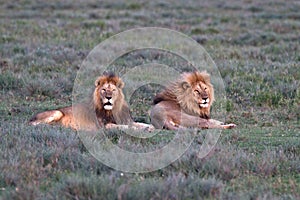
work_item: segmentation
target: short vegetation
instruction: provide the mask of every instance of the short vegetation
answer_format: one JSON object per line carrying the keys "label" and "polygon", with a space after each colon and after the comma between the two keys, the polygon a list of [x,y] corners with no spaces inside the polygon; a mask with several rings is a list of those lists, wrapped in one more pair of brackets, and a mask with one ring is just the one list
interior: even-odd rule
{"label": "short vegetation", "polygon": [[[300,194],[300,88],[300,4],[296,1],[267,0],[223,1],[111,1],[42,1],[2,1],[0,8],[0,177],[0,199],[249,199],[300,199]],[[164,27],[179,31],[191,37],[205,48],[217,65],[225,85],[227,100],[225,104],[227,123],[236,123],[238,128],[223,131],[217,145],[205,158],[199,158],[199,149],[203,141],[203,134],[198,134],[185,154],[172,164],[162,169],[148,173],[125,173],[106,166],[94,158],[87,150],[75,131],[57,126],[28,126],[27,122],[34,113],[72,104],[72,91],[76,73],[84,59],[95,46],[112,35],[131,28],[153,26]],[[140,94],[135,94],[138,98],[133,98],[128,102],[136,107],[131,111],[135,119],[142,122],[149,122],[147,115],[152,95],[156,90],[149,86],[140,90]],[[169,58],[164,58],[163,53],[137,52],[123,61],[116,61],[115,66],[152,61],[156,59],[166,59],[166,63],[172,64]],[[124,147],[139,150],[140,146],[129,137],[113,133],[111,137],[114,143]],[[166,139],[165,135],[172,135],[171,131],[161,131],[161,137]],[[160,144],[158,135],[150,144]]]}

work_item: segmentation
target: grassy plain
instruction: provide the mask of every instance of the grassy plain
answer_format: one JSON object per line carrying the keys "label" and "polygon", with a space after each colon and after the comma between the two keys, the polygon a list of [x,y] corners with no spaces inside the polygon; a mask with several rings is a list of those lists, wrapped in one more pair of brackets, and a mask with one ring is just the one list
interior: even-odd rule
{"label": "grassy plain", "polygon": [[[71,1],[67,0],[53,1],[21,1],[1,1],[0,10],[0,176],[0,198],[5,199],[211,199],[300,199],[300,127],[299,123],[300,87],[300,4],[296,1],[263,1],[255,0],[233,1],[127,1]],[[145,26],[155,26],[168,28],[179,31],[193,38],[205,48],[217,65],[224,81],[228,100],[226,104],[227,115],[225,121],[237,123],[238,127],[232,130],[223,131],[220,140],[208,157],[200,160],[197,156],[201,138],[196,138],[191,147],[181,158],[165,168],[149,173],[124,173],[105,166],[90,155],[74,131],[56,126],[44,126],[30,127],[26,123],[33,113],[43,110],[71,104],[73,83],[82,61],[97,44],[115,34],[128,29]],[[145,113],[145,109],[142,105],[134,113]]]}

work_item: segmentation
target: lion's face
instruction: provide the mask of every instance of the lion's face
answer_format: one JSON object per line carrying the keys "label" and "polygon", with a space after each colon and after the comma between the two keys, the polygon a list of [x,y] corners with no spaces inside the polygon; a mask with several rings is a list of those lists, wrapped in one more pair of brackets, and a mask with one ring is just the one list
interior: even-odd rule
{"label": "lion's face", "polygon": [[210,111],[210,107],[214,100],[214,92],[212,84],[210,82],[210,75],[205,72],[200,72],[196,72],[183,74],[182,79],[177,83],[177,87],[175,91],[175,94],[180,105],[183,110],[189,114],[203,116],[201,117],[209,116]]}
{"label": "lion's face", "polygon": [[118,89],[114,84],[110,83],[106,83],[101,87],[99,89],[100,97],[103,104],[103,108],[106,110],[112,110],[115,102],[119,95],[119,93]]}
{"label": "lion's face", "polygon": [[203,82],[199,82],[194,86],[192,88],[193,94],[193,98],[194,100],[200,108],[209,108],[211,104],[210,105],[211,100],[210,98],[211,94],[210,87],[204,83]]}
{"label": "lion's face", "polygon": [[124,84],[119,77],[113,75],[109,76],[105,75],[106,76],[101,76],[95,81],[94,102],[96,108],[101,109],[108,110],[112,110],[116,107],[117,103],[121,103],[123,98],[124,100],[124,96],[122,92],[122,87],[123,89]]}

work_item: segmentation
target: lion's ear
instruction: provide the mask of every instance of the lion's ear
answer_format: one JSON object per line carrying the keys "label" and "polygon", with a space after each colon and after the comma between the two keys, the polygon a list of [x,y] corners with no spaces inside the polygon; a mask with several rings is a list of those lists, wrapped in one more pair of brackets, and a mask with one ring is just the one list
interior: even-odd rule
{"label": "lion's ear", "polygon": [[95,85],[96,87],[100,85],[100,79],[98,79],[95,81]]}
{"label": "lion's ear", "polygon": [[184,90],[188,89],[189,87],[190,89],[190,84],[187,82],[182,82],[182,84],[181,85]]}
{"label": "lion's ear", "polygon": [[122,89],[124,86],[125,85],[123,81],[119,80],[121,81],[117,81],[119,82],[115,85],[119,88]]}

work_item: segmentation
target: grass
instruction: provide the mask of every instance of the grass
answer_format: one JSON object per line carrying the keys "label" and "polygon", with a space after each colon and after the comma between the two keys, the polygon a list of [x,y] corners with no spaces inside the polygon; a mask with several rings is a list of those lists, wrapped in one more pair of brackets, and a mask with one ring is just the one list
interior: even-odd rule
{"label": "grass", "polygon": [[[0,7],[0,166],[0,199],[7,199],[300,199],[300,133],[299,117],[300,94],[299,17],[299,5],[295,2],[269,1],[225,1],[221,2],[207,1],[172,2],[144,1],[126,3],[119,1],[106,1],[99,3],[93,0],[85,1],[53,1],[45,2],[32,0],[12,2],[4,1]],[[182,157],[165,168],[149,173],[126,173],[112,169],[99,162],[88,152],[75,131],[57,126],[29,126],[25,123],[36,112],[72,104],[71,95],[76,74],[83,60],[96,45],[111,36],[127,29],[146,26],[156,26],[169,28],[185,33],[204,46],[217,65],[225,84],[227,99],[225,103],[226,115],[226,122],[234,122],[239,126],[235,129],[223,131],[218,143],[206,158],[199,158],[199,148],[203,141],[203,135],[199,134]],[[125,73],[128,67],[160,61],[183,71],[188,70],[190,66],[178,57],[159,51],[136,51],[114,62],[112,68]],[[141,151],[152,150],[153,146],[167,143],[173,132],[162,131],[159,135],[145,142],[113,132],[111,136],[113,142],[121,147]],[[132,115],[136,120],[148,122],[147,112],[153,95],[158,91],[154,84],[139,89],[129,100],[132,107]],[[143,79],[149,78],[144,74]]]}

